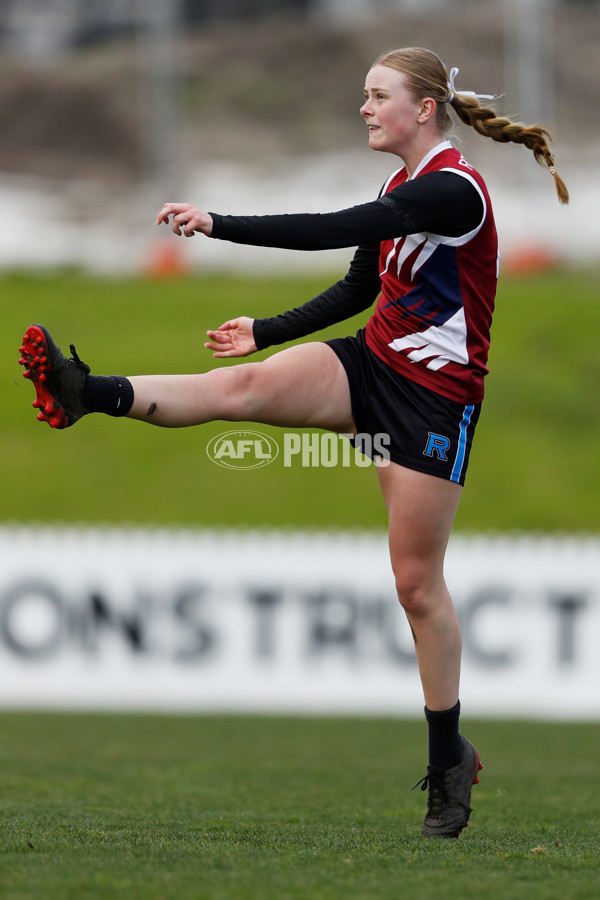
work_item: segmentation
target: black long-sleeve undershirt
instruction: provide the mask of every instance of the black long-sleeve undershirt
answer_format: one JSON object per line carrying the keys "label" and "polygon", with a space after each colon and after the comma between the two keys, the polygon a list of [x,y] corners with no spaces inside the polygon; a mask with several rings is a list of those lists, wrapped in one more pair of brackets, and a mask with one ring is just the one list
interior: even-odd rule
{"label": "black long-sleeve undershirt", "polygon": [[379,243],[383,240],[424,232],[453,237],[468,233],[479,225],[483,214],[483,204],[479,193],[468,180],[455,173],[438,171],[411,180],[371,202],[333,213],[262,216],[222,216],[210,213],[213,219],[212,237],[239,243],[299,250],[319,250],[358,246],[347,274],[344,278],[302,306],[275,317],[255,320],[253,331],[258,350],[301,337],[353,316],[371,306],[380,291],[379,259]]}

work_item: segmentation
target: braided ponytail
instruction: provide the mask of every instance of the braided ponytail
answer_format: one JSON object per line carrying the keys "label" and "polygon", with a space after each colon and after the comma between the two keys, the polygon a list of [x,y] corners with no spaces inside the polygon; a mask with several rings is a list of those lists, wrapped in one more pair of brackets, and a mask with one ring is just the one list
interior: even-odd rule
{"label": "braided ponytail", "polygon": [[554,157],[550,149],[551,137],[549,130],[541,125],[526,126],[520,123],[516,123],[505,117],[499,117],[492,108],[481,106],[477,97],[456,92],[449,102],[462,122],[472,127],[480,134],[497,142],[522,144],[532,151],[537,162],[548,170],[553,177],[558,198],[563,205],[569,202],[568,190],[563,180],[556,171]]}
{"label": "braided ponytail", "polygon": [[[437,102],[436,119],[439,130],[443,133],[453,125],[447,109],[449,103],[461,121],[472,127],[480,134],[497,142],[522,144],[532,151],[538,163],[547,169],[553,177],[559,201],[564,204],[568,203],[569,195],[565,183],[556,171],[554,158],[550,148],[551,138],[548,128],[538,125],[528,126],[512,122],[507,118],[497,116],[494,110],[486,106],[481,106],[479,97],[471,92],[461,92],[454,89],[454,78],[459,69],[451,69],[450,77],[441,59],[432,51],[422,48],[411,47],[391,51],[380,56],[372,65],[383,65],[395,69],[403,74],[406,86],[417,101],[429,96]],[[480,95],[482,99],[492,99]]]}

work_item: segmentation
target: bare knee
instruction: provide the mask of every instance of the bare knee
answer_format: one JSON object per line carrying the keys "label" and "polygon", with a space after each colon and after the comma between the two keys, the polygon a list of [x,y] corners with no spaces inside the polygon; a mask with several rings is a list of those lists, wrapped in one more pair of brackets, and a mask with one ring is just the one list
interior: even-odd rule
{"label": "bare knee", "polygon": [[420,564],[409,561],[394,565],[395,582],[398,599],[409,619],[426,617],[431,612],[435,590],[430,572]]}

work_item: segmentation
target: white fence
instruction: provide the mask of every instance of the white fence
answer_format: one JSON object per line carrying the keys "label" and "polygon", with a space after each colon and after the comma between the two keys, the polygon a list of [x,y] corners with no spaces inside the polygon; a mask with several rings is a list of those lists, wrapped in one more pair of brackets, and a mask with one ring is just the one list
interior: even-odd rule
{"label": "white fence", "polygon": [[[244,711],[370,714],[421,714],[423,704],[410,633],[395,597],[385,534],[230,532],[0,527],[0,707],[28,708],[135,709],[173,711]],[[462,704],[467,715],[600,719],[600,538],[503,537],[482,539],[457,536],[452,540],[447,559],[447,578],[461,616],[464,646]]]}

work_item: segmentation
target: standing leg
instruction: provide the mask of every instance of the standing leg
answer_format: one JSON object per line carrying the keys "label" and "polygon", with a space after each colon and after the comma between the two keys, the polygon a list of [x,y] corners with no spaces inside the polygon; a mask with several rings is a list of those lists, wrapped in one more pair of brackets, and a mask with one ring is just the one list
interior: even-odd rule
{"label": "standing leg", "polygon": [[458,618],[444,579],[443,566],[445,553],[462,488],[451,482],[391,463],[377,469],[388,513],[390,554],[399,600],[407,616],[413,635],[426,706],[431,710],[446,710],[456,705],[459,693],[461,650],[461,638]]}
{"label": "standing leg", "polygon": [[377,469],[389,518],[389,539],[391,560],[399,600],[405,612],[412,631],[424,697],[429,734],[429,757],[428,774],[423,781],[423,789],[429,788],[428,811],[423,827],[423,834],[455,838],[469,821],[471,788],[480,767],[478,752],[459,733],[459,694],[461,655],[461,637],[458,617],[444,579],[443,567],[446,548],[462,490],[457,484],[391,463]]}

